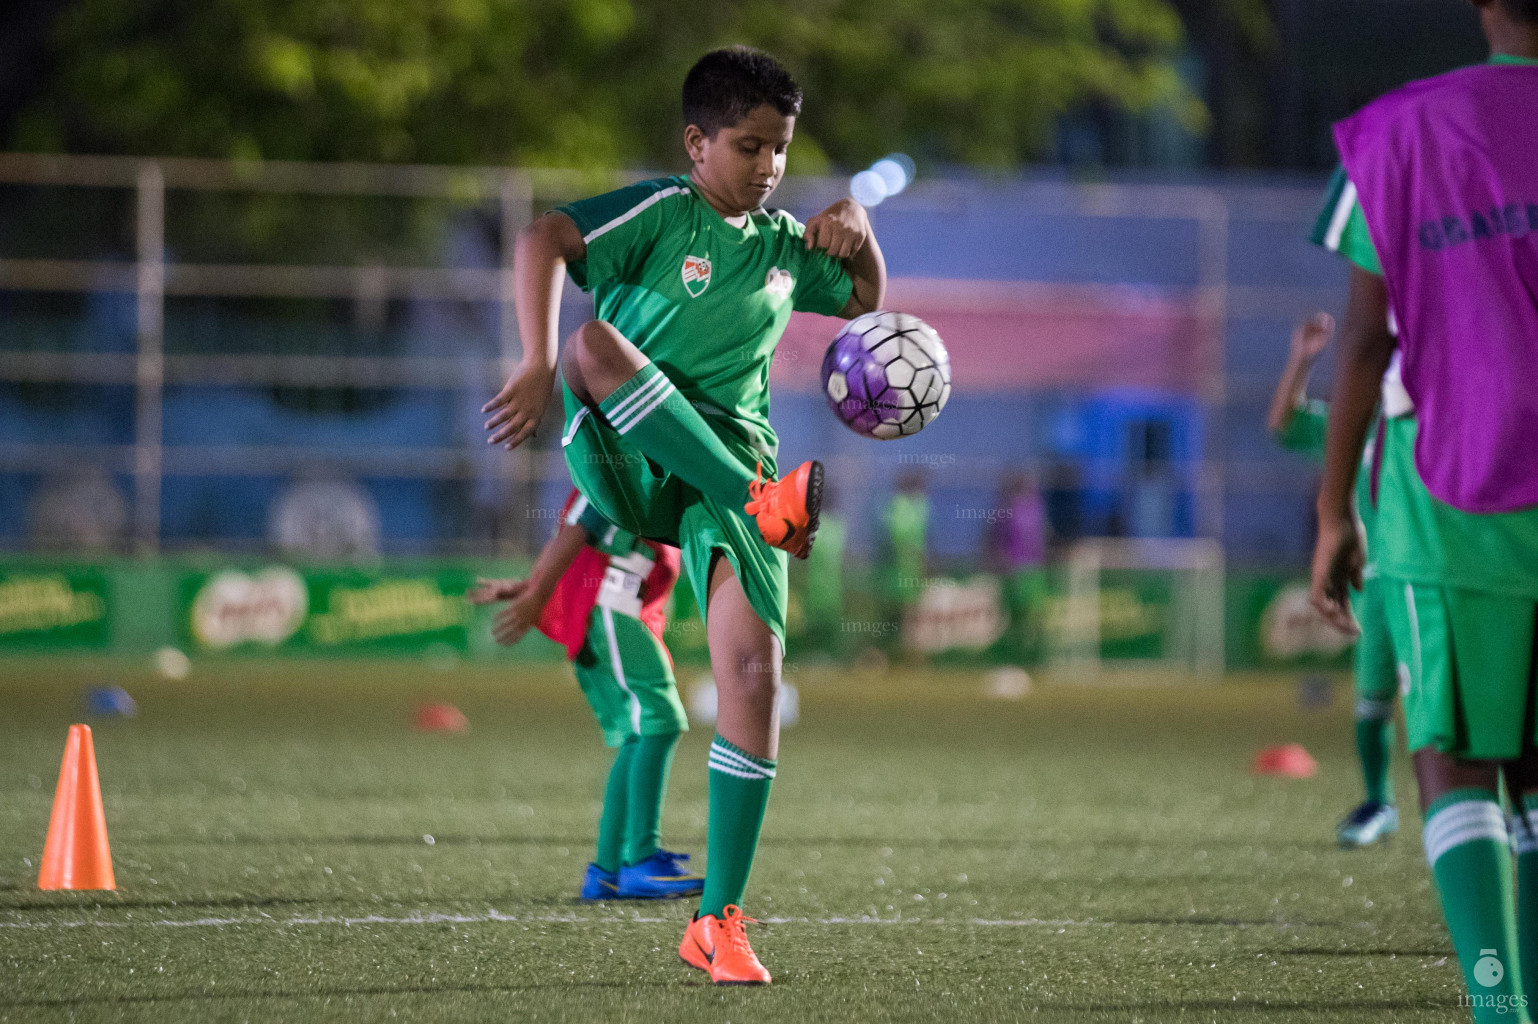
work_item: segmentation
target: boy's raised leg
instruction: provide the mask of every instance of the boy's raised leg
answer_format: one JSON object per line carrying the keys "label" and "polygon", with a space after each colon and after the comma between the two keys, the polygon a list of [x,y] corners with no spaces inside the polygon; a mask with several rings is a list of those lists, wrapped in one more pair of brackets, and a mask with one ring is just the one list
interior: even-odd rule
{"label": "boy's raised leg", "polygon": [[821,465],[807,462],[781,481],[763,481],[729,450],[668,376],[607,322],[596,320],[584,324],[568,340],[562,366],[563,374],[574,395],[585,404],[600,411],[611,427],[656,463],[703,494],[757,519],[766,542],[805,558],[815,536],[821,500]]}

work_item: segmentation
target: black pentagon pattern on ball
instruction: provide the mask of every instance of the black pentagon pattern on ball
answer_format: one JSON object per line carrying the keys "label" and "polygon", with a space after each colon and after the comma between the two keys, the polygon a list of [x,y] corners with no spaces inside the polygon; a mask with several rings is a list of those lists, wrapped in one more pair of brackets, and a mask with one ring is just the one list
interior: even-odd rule
{"label": "black pentagon pattern on ball", "polygon": [[[916,325],[903,324],[901,329],[895,330],[873,344],[866,342],[867,351],[885,366],[885,385],[875,398],[881,405],[905,413],[896,423],[900,437],[918,433],[939,411],[938,393],[942,386],[935,362],[923,341],[921,329],[916,329]],[[868,335],[868,328],[861,336]]]}

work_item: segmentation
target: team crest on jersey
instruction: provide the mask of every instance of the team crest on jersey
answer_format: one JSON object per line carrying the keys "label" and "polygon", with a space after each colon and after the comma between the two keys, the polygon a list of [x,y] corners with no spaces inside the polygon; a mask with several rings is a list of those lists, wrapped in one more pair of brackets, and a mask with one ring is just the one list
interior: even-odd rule
{"label": "team crest on jersey", "polygon": [[697,297],[703,293],[709,285],[711,277],[711,263],[709,259],[690,255],[685,257],[681,270],[682,279],[685,287],[691,297]]}
{"label": "team crest on jersey", "polygon": [[794,279],[790,273],[777,267],[772,267],[767,274],[765,285],[765,290],[772,296],[779,298],[786,298],[792,293],[794,286]]}

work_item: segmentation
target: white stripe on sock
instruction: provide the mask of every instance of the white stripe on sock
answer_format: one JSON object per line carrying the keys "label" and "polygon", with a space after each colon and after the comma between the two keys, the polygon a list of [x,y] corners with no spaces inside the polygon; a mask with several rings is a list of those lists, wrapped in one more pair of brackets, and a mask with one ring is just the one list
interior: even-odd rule
{"label": "white stripe on sock", "polygon": [[746,756],[716,744],[712,744],[710,751],[711,757],[719,757],[742,768],[754,770],[764,773],[768,777],[773,777],[775,773],[775,768],[764,765]]}
{"label": "white stripe on sock", "polygon": [[652,398],[643,406],[627,417],[623,425],[613,424],[617,432],[623,435],[627,433],[644,418],[660,405],[676,393],[676,389],[669,381],[667,386],[663,391]]}
{"label": "white stripe on sock", "polygon": [[712,772],[720,772],[724,775],[731,775],[737,778],[754,778],[754,780],[760,780],[768,777],[763,775],[757,775],[753,772],[741,772],[733,767],[719,763],[713,759],[709,762]]}
{"label": "white stripe on sock", "polygon": [[1449,805],[1432,816],[1424,826],[1423,837],[1428,863],[1434,867],[1437,861],[1451,849],[1470,842],[1492,840],[1504,845],[1509,842],[1506,820],[1498,805],[1490,800],[1468,800]]}
{"label": "white stripe on sock", "polygon": [[1513,852],[1518,856],[1534,853],[1538,853],[1538,835],[1530,825],[1525,815],[1515,814],[1508,817],[1508,828],[1510,833]]}
{"label": "white stripe on sock", "polygon": [[609,409],[605,410],[605,416],[613,426],[617,421],[626,417],[631,409],[639,402],[643,402],[647,397],[671,383],[667,377],[659,372],[656,376],[638,387]]}

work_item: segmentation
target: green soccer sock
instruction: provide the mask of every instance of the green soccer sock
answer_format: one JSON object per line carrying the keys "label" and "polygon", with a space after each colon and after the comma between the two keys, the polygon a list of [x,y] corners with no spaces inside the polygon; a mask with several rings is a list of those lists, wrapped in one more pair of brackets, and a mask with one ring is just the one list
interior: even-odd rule
{"label": "green soccer sock", "polygon": [[1517,925],[1522,979],[1530,1010],[1538,1005],[1538,794],[1528,794],[1521,801],[1523,813],[1514,815],[1510,821],[1513,847],[1517,862]]}
{"label": "green soccer sock", "polygon": [[740,905],[751,869],[773,779],[776,772],[776,762],[749,754],[717,735],[709,751],[709,808],[706,881],[698,914],[721,916],[728,905]]}
{"label": "green soccer sock", "polygon": [[1355,726],[1356,744],[1364,779],[1367,801],[1377,803],[1393,803],[1393,790],[1389,770],[1394,728],[1392,714],[1392,699],[1380,700],[1363,697],[1358,700]]}
{"label": "green soccer sock", "polygon": [[612,873],[618,872],[622,863],[627,817],[628,790],[632,763],[638,746],[637,737],[630,737],[618,748],[608,777],[599,825],[596,853],[594,862],[601,870]]}
{"label": "green soccer sock", "polygon": [[755,479],[755,471],[732,454],[700,415],[659,368],[649,362],[600,403],[600,409],[612,427],[652,460],[702,493],[738,510],[748,501],[748,485]]}
{"label": "green soccer sock", "polygon": [[1464,973],[1475,1022],[1523,1020],[1526,1014],[1511,1015],[1513,1001],[1522,994],[1510,852],[1506,820],[1493,792],[1477,788],[1455,790],[1438,799],[1427,811],[1423,838],[1447,923]]}
{"label": "green soccer sock", "polygon": [[661,735],[641,736],[635,743],[635,752],[629,768],[627,810],[624,832],[624,864],[636,864],[655,854],[660,847],[660,827],[673,755],[681,734],[673,732]]}

